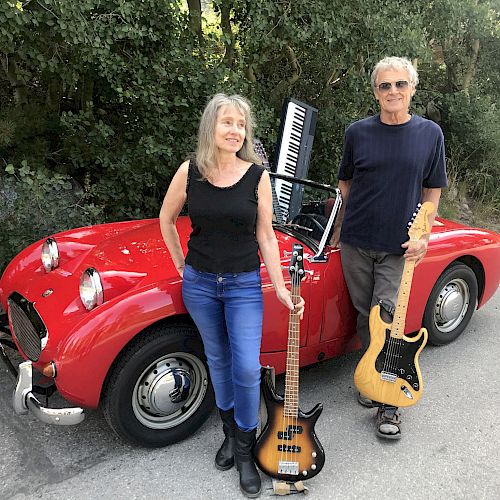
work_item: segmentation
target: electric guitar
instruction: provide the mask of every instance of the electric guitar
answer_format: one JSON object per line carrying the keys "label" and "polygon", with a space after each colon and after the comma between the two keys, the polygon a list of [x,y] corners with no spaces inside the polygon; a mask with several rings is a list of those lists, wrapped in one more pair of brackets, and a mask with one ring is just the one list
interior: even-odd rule
{"label": "electric guitar", "polygon": [[[268,416],[267,422],[255,445],[254,452],[255,462],[264,473],[279,480],[295,482],[313,477],[319,473],[324,465],[325,457],[323,448],[315,434],[314,426],[323,409],[322,404],[318,404],[307,414],[302,412],[298,407],[300,319],[292,310],[289,317],[288,340],[284,398],[275,392],[270,369],[264,369],[262,380],[262,389]],[[292,283],[291,291],[293,303],[300,301],[300,282],[304,275],[303,260],[303,246],[294,243],[289,269]]]}
{"label": "electric guitar", "polygon": [[[404,407],[413,405],[418,402],[422,394],[423,388],[422,376],[418,362],[418,358],[427,341],[428,334],[426,328],[421,328],[416,337],[409,337],[404,334],[407,308],[415,265],[415,261],[406,261],[404,267],[396,306],[392,323],[385,323],[380,316],[380,305],[376,305],[371,309],[369,318],[370,344],[357,366],[354,375],[354,382],[360,393],[376,402],[397,407]],[[419,240],[421,236],[430,232],[428,217],[434,210],[434,204],[426,201],[420,208],[409,228],[410,243]]]}

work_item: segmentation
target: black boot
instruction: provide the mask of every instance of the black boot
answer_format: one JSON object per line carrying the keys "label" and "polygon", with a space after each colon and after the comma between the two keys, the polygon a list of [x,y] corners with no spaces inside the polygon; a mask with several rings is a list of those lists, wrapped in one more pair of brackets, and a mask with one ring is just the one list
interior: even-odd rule
{"label": "black boot", "polygon": [[256,436],[256,429],[246,432],[236,427],[235,461],[240,477],[240,489],[247,497],[254,498],[260,496],[261,490],[261,479],[253,460],[252,452]]}
{"label": "black boot", "polygon": [[225,437],[222,445],[218,451],[215,458],[215,467],[220,470],[228,470],[233,467],[234,463],[235,434],[236,424],[234,418],[234,409],[224,410],[218,409],[223,423],[223,430]]}

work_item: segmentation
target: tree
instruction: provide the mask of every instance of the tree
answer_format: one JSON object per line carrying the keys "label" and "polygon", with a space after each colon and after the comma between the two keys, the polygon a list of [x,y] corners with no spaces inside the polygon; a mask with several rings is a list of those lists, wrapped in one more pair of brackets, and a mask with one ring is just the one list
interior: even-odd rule
{"label": "tree", "polygon": [[[374,63],[387,54],[410,56],[422,77],[413,105],[415,111],[439,122],[445,132],[446,146],[455,178],[467,180],[471,192],[500,206],[498,180],[500,154],[498,96],[500,86],[499,49],[499,8],[497,0],[427,0],[423,1],[355,0],[346,3],[339,0],[171,0],[80,0],[74,3],[63,0],[11,0],[0,3],[0,159],[0,203],[8,204],[13,223],[30,219],[26,203],[20,209],[2,189],[8,183],[15,192],[28,192],[26,199],[68,182],[80,195],[75,206],[80,215],[64,216],[75,199],[74,194],[55,198],[61,207],[50,216],[53,231],[79,223],[156,216],[170,176],[195,146],[197,122],[208,97],[218,91],[243,93],[254,103],[260,137],[272,159],[283,99],[290,95],[319,109],[309,177],[324,182],[335,183],[344,130],[350,122],[378,111],[370,86],[370,73]],[[28,227],[3,245],[8,255],[42,234]]]}

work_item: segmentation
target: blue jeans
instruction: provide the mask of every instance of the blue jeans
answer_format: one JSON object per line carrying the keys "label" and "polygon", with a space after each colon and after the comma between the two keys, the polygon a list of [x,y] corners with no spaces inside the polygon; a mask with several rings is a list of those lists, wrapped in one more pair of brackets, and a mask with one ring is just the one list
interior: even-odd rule
{"label": "blue jeans", "polygon": [[234,407],[235,420],[240,430],[247,431],[257,428],[260,397],[260,363],[259,358],[262,333],[263,304],[260,273],[258,269],[250,272],[217,274],[197,270],[186,264],[183,275],[182,293],[185,306],[193,319],[201,335],[214,388],[217,406],[224,411]]}

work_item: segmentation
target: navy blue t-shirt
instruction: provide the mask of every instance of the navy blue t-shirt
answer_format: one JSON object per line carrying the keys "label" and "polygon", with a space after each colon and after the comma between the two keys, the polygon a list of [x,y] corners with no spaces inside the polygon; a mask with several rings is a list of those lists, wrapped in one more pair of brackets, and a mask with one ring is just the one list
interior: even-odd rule
{"label": "navy blue t-shirt", "polygon": [[361,248],[398,254],[405,253],[400,244],[408,240],[407,225],[422,198],[422,188],[442,188],[447,186],[443,135],[439,125],[414,114],[409,121],[400,125],[388,125],[380,122],[380,116],[376,115],[351,124],[346,131],[344,141],[344,151],[338,177],[339,180],[352,180],[340,237],[341,242]]}

